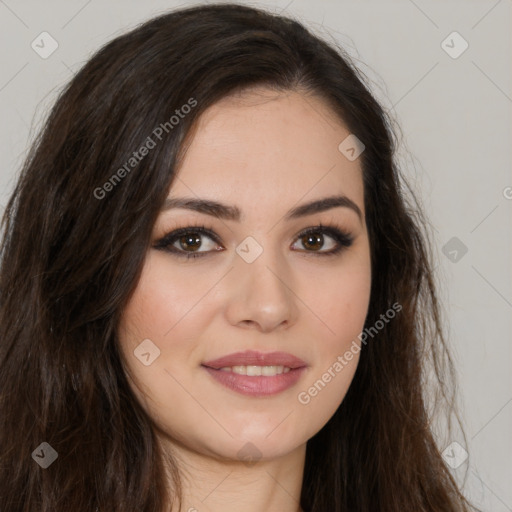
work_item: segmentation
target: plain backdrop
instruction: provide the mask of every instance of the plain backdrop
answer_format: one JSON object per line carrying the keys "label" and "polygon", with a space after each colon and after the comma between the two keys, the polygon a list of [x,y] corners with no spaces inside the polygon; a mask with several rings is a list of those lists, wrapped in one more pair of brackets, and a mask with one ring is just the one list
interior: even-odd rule
{"label": "plain backdrop", "polygon": [[[317,0],[267,1],[240,2],[298,18],[317,34],[344,47],[372,83],[373,93],[399,124],[402,135],[399,157],[403,172],[421,200],[432,225],[440,296],[447,315],[446,325],[459,379],[459,399],[468,441],[466,446],[458,435],[453,439],[469,452],[469,459],[452,471],[468,496],[485,511],[512,512],[512,437],[511,328],[512,322],[511,235],[512,231],[511,114],[512,106],[511,65],[512,61],[511,26],[512,0],[449,1],[419,0],[375,1]],[[96,0],[36,1],[0,0],[0,40],[2,45],[0,75],[1,154],[0,205],[3,210],[29,146],[60,89],[101,45],[154,15],[201,2]],[[45,31],[58,43],[58,48],[45,59],[31,47]],[[49,38],[44,46],[51,49]]]}

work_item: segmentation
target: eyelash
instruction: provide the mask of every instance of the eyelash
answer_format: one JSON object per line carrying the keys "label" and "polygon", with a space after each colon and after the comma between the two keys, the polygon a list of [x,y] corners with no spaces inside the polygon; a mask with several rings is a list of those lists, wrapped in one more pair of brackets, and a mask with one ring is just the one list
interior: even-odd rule
{"label": "eyelash", "polygon": [[[190,252],[181,250],[171,245],[176,242],[181,236],[192,233],[200,235],[205,235],[212,239],[215,243],[221,245],[219,238],[212,229],[203,225],[191,225],[189,226],[177,229],[167,234],[155,243],[154,248],[169,252],[179,257],[183,257],[187,259],[201,257],[209,255],[213,251]],[[352,235],[348,232],[336,225],[325,226],[320,224],[306,229],[301,232],[297,235],[297,240],[310,234],[320,233],[323,235],[327,235],[334,239],[338,244],[335,248],[328,251],[304,251],[320,256],[333,256],[352,245],[353,241]]]}

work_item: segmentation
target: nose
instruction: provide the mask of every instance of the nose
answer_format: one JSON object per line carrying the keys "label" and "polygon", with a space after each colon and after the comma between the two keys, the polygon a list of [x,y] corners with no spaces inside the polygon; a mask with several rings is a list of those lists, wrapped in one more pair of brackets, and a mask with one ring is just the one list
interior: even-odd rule
{"label": "nose", "polygon": [[292,274],[286,266],[285,262],[278,262],[276,257],[272,257],[269,251],[264,251],[253,263],[248,263],[237,256],[234,269],[230,274],[230,291],[225,313],[230,324],[247,329],[254,329],[264,332],[270,332],[276,329],[283,329],[288,328],[295,323],[298,317],[298,299],[293,290],[293,281]]}

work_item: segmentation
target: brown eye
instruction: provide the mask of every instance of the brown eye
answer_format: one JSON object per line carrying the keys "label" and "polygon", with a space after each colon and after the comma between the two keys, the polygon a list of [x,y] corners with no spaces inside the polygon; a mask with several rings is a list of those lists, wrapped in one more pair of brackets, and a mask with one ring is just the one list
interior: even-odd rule
{"label": "brown eye", "polygon": [[351,246],[353,241],[351,234],[339,228],[332,226],[324,226],[320,225],[308,229],[299,234],[296,242],[292,245],[292,249],[307,253],[311,253],[324,256],[334,255]]}
{"label": "brown eye", "polygon": [[322,248],[324,242],[324,238],[322,234],[307,234],[302,236],[301,240],[304,247],[311,250],[316,251]]}
{"label": "brown eye", "polygon": [[327,234],[317,229],[315,230],[311,230],[302,234],[296,243],[300,245],[299,249],[303,249],[308,252],[328,253],[336,249],[337,243],[334,236]]}
{"label": "brown eye", "polygon": [[174,254],[178,256],[190,257],[203,256],[223,249],[217,237],[213,231],[204,227],[194,227],[192,226],[178,229],[168,234],[158,241],[154,246],[157,249],[163,250]]}
{"label": "brown eye", "polygon": [[183,235],[176,241],[180,243],[180,248],[186,251],[194,251],[200,248],[202,242],[200,237],[196,232],[191,234]]}

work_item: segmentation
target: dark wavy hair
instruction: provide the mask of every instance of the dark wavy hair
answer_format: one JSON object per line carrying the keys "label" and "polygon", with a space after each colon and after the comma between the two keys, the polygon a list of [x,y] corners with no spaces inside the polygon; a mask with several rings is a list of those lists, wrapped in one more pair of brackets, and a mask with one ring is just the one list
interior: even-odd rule
{"label": "dark wavy hair", "polygon": [[[403,309],[361,352],[358,368],[345,398],[331,419],[308,443],[300,505],[308,512],[459,512],[471,509],[443,460],[433,432],[429,401],[445,402],[456,418],[454,369],[442,330],[441,311],[436,295],[428,233],[420,205],[397,168],[395,153],[398,140],[388,115],[373,97],[365,78],[342,49],[317,37],[295,20],[235,3],[191,7],[161,15],[110,41],[93,56],[62,91],[25,162],[3,216],[0,279],[0,509],[4,512],[88,512],[161,512],[182,499],[179,466],[165,456],[155,434],[155,426],[132,392],[124,372],[116,334],[121,314],[140,277],[153,226],[200,115],[212,104],[232,93],[260,84],[276,91],[296,91],[323,99],[366,147],[360,158],[363,173],[366,220],[370,240],[372,281],[370,304],[365,326],[371,326],[397,301]],[[162,140],[129,173],[117,171],[163,122]],[[45,470],[33,461],[33,453],[45,441],[58,453],[58,461]],[[167,121],[192,99],[195,103],[174,127]],[[431,368],[433,379],[426,394],[425,367]],[[168,485],[165,471],[169,470],[173,486]]]}

